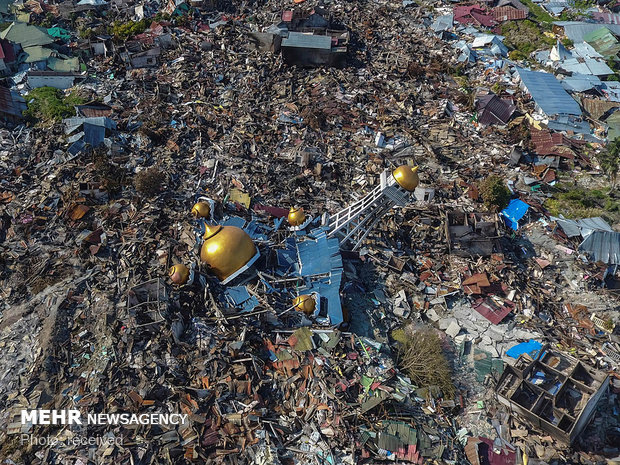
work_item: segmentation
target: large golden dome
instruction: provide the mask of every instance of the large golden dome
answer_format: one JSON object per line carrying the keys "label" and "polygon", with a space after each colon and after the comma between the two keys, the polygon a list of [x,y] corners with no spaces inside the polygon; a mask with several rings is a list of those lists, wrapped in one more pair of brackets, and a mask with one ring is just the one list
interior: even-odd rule
{"label": "large golden dome", "polygon": [[200,256],[201,260],[207,264],[210,272],[216,275],[220,281],[224,281],[244,266],[257,254],[257,250],[250,237],[246,232],[239,228],[234,226],[227,226],[217,225],[215,226],[206,226],[206,231],[203,238],[204,240],[201,250]]}
{"label": "large golden dome", "polygon": [[407,165],[403,165],[393,170],[393,176],[396,181],[400,186],[406,190],[411,192],[415,190],[419,183],[419,178],[417,173],[418,167],[411,167]]}
{"label": "large golden dome", "polygon": [[296,310],[304,313],[307,315],[311,315],[314,313],[316,306],[315,300],[312,295],[300,295],[293,300],[293,305]]}
{"label": "large golden dome", "polygon": [[306,217],[303,208],[299,207],[291,207],[288,216],[288,221],[291,226],[296,227],[302,225],[306,219]]}

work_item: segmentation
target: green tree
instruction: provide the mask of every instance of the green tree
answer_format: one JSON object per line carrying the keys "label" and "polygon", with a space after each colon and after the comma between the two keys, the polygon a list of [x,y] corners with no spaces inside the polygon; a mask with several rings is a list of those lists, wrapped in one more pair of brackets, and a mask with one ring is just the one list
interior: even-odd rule
{"label": "green tree", "polygon": [[601,151],[597,156],[601,168],[608,177],[610,181],[612,190],[614,189],[616,184],[618,173],[620,169],[620,136],[608,144],[605,150]]}
{"label": "green tree", "polygon": [[478,187],[483,200],[487,208],[494,210],[502,210],[508,206],[511,197],[511,193],[507,186],[502,178],[496,175],[491,175],[480,182]]}

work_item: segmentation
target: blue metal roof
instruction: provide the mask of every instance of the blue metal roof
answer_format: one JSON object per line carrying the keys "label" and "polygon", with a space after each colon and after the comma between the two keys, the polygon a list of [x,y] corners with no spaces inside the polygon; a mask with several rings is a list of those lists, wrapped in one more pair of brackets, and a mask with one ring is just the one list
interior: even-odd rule
{"label": "blue metal roof", "polygon": [[300,266],[299,275],[305,278],[306,286],[299,291],[303,293],[318,292],[321,296],[327,299],[328,305],[328,313],[331,325],[339,325],[344,319],[341,306],[340,293],[343,271],[342,259],[339,248],[339,242],[337,238],[327,239],[327,232],[323,227],[311,232],[313,239],[302,241],[296,243]]}
{"label": "blue metal roof", "polygon": [[288,37],[282,39],[281,46],[282,47],[306,48],[315,49],[331,50],[331,36],[314,35],[295,32],[289,32]]}
{"label": "blue metal roof", "polygon": [[543,72],[536,72],[518,68],[517,69],[522,82],[536,103],[542,110],[546,114],[550,116],[561,114],[575,115],[580,116],[582,113],[578,104],[564,89],[559,81],[551,74]]}
{"label": "blue metal roof", "polygon": [[453,14],[448,14],[437,17],[431,27],[432,31],[439,32],[448,30],[453,27],[453,18],[454,18]]}
{"label": "blue metal roof", "polygon": [[224,293],[226,299],[229,303],[235,307],[240,308],[241,313],[249,312],[259,305],[259,301],[255,296],[251,296],[246,286],[236,286],[232,287],[228,287]]}
{"label": "blue metal roof", "polygon": [[598,77],[591,75],[574,74],[573,76],[565,78],[561,81],[562,85],[567,91],[572,92],[583,92],[602,85],[602,81]]}

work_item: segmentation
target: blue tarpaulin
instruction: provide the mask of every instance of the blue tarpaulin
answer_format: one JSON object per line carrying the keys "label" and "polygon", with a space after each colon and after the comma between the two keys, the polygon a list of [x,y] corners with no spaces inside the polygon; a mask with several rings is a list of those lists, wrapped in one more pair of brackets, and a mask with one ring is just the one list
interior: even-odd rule
{"label": "blue tarpaulin", "polygon": [[533,358],[537,357],[538,353],[542,348],[542,344],[535,340],[531,339],[527,342],[524,342],[516,345],[506,351],[506,355],[516,359],[522,354],[527,353]]}
{"label": "blue tarpaulin", "polygon": [[504,219],[507,225],[516,231],[519,227],[518,222],[526,213],[529,208],[529,205],[522,201],[518,199],[512,199],[507,207],[499,213],[504,217]]}

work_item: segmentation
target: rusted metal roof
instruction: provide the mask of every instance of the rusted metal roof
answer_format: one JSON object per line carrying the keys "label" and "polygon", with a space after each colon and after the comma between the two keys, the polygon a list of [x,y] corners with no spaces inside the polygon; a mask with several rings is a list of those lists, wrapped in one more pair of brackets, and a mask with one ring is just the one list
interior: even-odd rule
{"label": "rusted metal roof", "polygon": [[586,112],[588,112],[592,118],[597,120],[601,118],[605,113],[611,109],[620,107],[620,102],[611,102],[606,100],[596,99],[591,99],[583,98],[581,103]]}
{"label": "rusted metal roof", "polygon": [[526,19],[528,15],[527,11],[522,10],[509,6],[505,6],[501,7],[497,7],[492,10],[492,14],[496,21],[502,21],[517,20]]}
{"label": "rusted metal roof", "polygon": [[0,86],[0,113],[6,116],[17,118],[22,118],[22,113],[26,108],[25,100],[18,95],[20,94],[12,93],[9,88]]}

